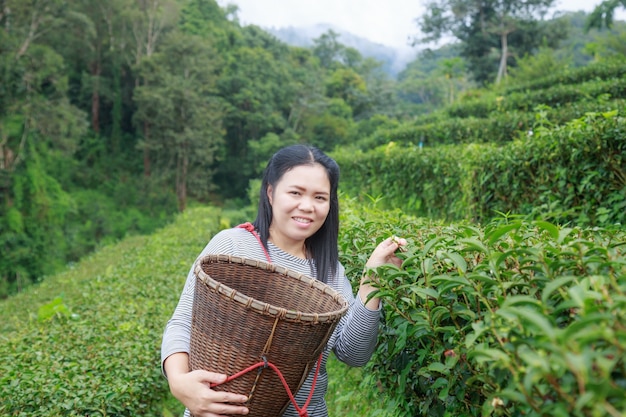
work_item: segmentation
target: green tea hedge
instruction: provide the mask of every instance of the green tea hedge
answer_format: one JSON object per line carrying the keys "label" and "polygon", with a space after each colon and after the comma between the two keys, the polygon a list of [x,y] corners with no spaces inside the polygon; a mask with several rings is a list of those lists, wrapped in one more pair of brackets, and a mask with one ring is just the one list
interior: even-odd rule
{"label": "green tea hedge", "polygon": [[407,238],[409,242],[402,267],[377,268],[378,296],[383,299],[384,321],[376,353],[364,372],[372,390],[387,397],[387,416],[586,416],[621,416],[626,407],[626,236],[625,230],[586,229],[571,227],[559,227],[544,221],[525,221],[510,217],[496,219],[481,227],[469,224],[443,225],[414,220],[401,213],[377,215],[361,204],[345,215],[346,223],[357,227],[342,227],[342,260],[357,284],[364,253],[369,253],[380,239],[395,234]]}
{"label": "green tea hedge", "polygon": [[58,275],[45,279],[43,283],[0,303],[0,358],[0,416],[162,416],[162,404],[169,391],[160,370],[160,340],[166,322],[175,307],[191,263],[210,238],[220,227],[220,217],[218,211],[188,210],[173,224],[150,236],[128,238],[118,244],[105,247]]}
{"label": "green tea hedge", "polygon": [[550,74],[540,79],[525,83],[505,87],[505,94],[510,94],[516,92],[546,89],[558,84],[563,85],[578,84],[593,80],[606,80],[616,78],[623,78],[626,74],[626,62],[622,59],[615,59],[592,63],[583,67],[565,69],[554,74]]}
{"label": "green tea hedge", "polygon": [[614,99],[626,98],[626,80],[619,78],[604,80],[594,80],[578,84],[558,84],[542,89],[527,91],[521,91],[499,96],[492,93],[480,98],[459,102],[447,107],[446,111],[450,117],[457,118],[475,117],[480,118],[489,117],[493,112],[514,111],[532,111],[535,107],[542,105],[557,107],[580,101],[588,101],[607,94]]}
{"label": "green tea hedge", "polygon": [[381,197],[386,207],[396,207],[418,216],[456,220],[487,221],[499,212],[539,216],[558,222],[575,222],[580,225],[605,225],[626,222],[626,120],[616,112],[590,114],[561,126],[536,128],[532,135],[527,135],[504,146],[485,144],[442,146],[421,149],[416,146],[404,146],[392,143],[367,153],[336,153],[335,156],[342,168],[342,188],[348,195],[361,197],[367,194]]}
{"label": "green tea hedge", "polygon": [[626,100],[622,99],[608,100],[595,100],[569,103],[556,108],[542,105],[530,111],[507,111],[491,113],[487,118],[470,117],[464,118],[448,118],[426,124],[412,123],[407,123],[392,129],[381,129],[359,142],[361,149],[369,149],[392,142],[404,145],[416,145],[421,142],[425,146],[432,146],[456,144],[485,143],[490,143],[503,145],[516,139],[541,126],[550,126],[564,124],[573,120],[583,117],[588,113],[598,113],[624,109]]}

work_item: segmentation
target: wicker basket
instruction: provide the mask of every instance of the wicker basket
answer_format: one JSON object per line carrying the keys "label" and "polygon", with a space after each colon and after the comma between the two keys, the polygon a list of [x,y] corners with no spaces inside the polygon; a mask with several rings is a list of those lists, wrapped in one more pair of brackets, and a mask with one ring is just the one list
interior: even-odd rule
{"label": "wicker basket", "polygon": [[[294,396],[312,369],[316,366],[317,360],[339,320],[347,312],[348,305],[344,298],[328,285],[301,274],[276,265],[244,258],[225,255],[208,255],[198,259],[194,268],[196,279],[192,318],[191,347],[189,358],[191,370],[202,369],[233,375],[265,359],[278,367]],[[259,368],[259,371],[249,372],[213,389],[248,395],[249,417],[276,417],[281,415],[289,404],[290,399],[279,377],[270,368]]]}

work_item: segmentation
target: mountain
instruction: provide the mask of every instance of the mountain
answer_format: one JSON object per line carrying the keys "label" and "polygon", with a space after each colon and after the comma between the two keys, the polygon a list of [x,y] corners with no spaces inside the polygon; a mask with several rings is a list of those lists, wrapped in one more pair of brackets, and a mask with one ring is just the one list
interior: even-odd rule
{"label": "mountain", "polygon": [[415,58],[416,51],[410,50],[403,50],[373,42],[365,38],[358,36],[332,25],[324,23],[320,23],[312,26],[300,27],[262,28],[290,46],[312,47],[314,39],[331,30],[339,35],[338,41],[345,46],[351,47],[357,50],[365,57],[370,57],[382,62],[384,70],[393,77],[396,77],[399,72],[403,70],[408,62]]}

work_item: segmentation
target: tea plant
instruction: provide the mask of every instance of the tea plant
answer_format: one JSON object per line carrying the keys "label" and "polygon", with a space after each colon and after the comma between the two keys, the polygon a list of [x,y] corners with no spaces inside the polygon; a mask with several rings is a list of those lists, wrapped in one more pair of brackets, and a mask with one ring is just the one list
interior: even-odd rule
{"label": "tea plant", "polygon": [[[619,416],[626,407],[626,255],[626,233],[622,230],[564,228],[540,221],[527,221],[511,218],[495,220],[482,227],[461,224],[448,226],[408,222],[406,216],[400,216],[395,226],[385,216],[359,223],[359,235],[378,236],[387,232],[407,237],[410,243],[401,268],[377,268],[378,295],[384,302],[384,322],[378,347],[364,374],[373,387],[382,387],[396,416],[416,415],[445,416],[461,415],[476,416],[502,415],[507,416]],[[355,229],[348,229],[343,243],[355,241]],[[375,245],[373,241],[357,241],[361,247]],[[351,264],[353,259],[348,253],[343,262]]]}

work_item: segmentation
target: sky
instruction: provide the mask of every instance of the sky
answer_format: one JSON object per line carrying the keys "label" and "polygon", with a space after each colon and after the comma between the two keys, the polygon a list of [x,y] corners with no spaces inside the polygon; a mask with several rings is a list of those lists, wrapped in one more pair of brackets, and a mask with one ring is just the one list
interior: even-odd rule
{"label": "sky", "polygon": [[[238,16],[241,25],[254,24],[265,28],[298,27],[305,27],[320,23],[328,23],[374,42],[400,49],[408,49],[408,40],[418,32],[415,20],[423,11],[422,1],[416,0],[218,0],[219,5],[236,4],[239,8]],[[557,0],[555,10],[570,11],[590,11],[603,0]],[[622,13],[616,13],[616,18],[622,19]]]}

